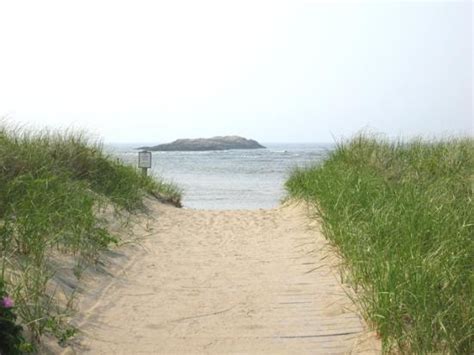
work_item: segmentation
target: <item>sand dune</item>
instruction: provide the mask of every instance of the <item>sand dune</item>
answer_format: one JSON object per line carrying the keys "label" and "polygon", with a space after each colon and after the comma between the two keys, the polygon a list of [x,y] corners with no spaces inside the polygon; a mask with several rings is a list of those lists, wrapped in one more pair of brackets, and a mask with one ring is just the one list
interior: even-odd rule
{"label": "sand dune", "polygon": [[143,219],[136,233],[142,235],[142,249],[134,248],[128,263],[116,271],[112,282],[99,284],[83,296],[79,305],[79,313],[74,322],[81,327],[82,332],[73,347],[63,353],[108,354],[219,354],[234,353],[257,354],[314,353],[380,353],[380,345],[364,323],[337,277],[336,259],[314,223],[309,220],[304,206],[288,205],[272,210],[240,211],[209,211],[178,209],[157,203],[150,203],[151,220]]}

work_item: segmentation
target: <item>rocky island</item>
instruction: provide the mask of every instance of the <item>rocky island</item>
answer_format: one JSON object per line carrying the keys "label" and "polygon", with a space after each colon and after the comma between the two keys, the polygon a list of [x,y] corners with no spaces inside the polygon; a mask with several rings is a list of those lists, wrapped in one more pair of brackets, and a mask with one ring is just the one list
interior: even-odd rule
{"label": "rocky island", "polygon": [[242,149],[259,149],[266,148],[257,142],[257,141],[237,136],[220,136],[206,139],[203,138],[195,139],[179,139],[173,142],[149,147],[143,147],[137,148],[153,151],[208,151],[219,150]]}

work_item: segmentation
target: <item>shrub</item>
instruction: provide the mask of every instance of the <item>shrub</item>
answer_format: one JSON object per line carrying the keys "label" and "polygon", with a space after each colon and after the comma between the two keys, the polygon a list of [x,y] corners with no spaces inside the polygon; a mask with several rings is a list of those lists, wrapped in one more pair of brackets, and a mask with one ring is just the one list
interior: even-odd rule
{"label": "shrub", "polygon": [[5,291],[3,279],[0,279],[0,354],[21,354],[22,347],[25,343],[24,339],[22,336],[22,327],[16,323],[17,316],[14,312],[14,301]]}

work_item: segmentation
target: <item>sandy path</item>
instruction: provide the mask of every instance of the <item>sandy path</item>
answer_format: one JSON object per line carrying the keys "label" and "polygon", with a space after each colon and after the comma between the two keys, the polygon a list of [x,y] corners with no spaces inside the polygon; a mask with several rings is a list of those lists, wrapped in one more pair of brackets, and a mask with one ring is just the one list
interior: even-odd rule
{"label": "sandy path", "polygon": [[106,354],[207,353],[266,353],[270,354],[291,353],[347,353],[374,352],[380,346],[368,332],[338,280],[335,268],[330,266],[325,240],[315,230],[311,230],[303,207],[287,206],[272,210],[242,211],[206,211],[177,209],[159,204],[152,204],[152,215],[158,217],[148,226],[151,234],[145,243],[146,248],[117,280],[104,291],[100,301],[92,303],[84,312],[86,319],[81,326],[84,334],[75,348],[76,353]]}

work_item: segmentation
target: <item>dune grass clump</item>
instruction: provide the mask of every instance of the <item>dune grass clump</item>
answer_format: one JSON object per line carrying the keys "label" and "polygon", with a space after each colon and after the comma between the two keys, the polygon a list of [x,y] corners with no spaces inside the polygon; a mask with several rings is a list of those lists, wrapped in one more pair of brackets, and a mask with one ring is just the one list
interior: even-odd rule
{"label": "dune grass clump", "polygon": [[[0,126],[0,284],[4,285],[15,301],[15,306],[12,310],[36,339],[46,331],[54,329],[57,334],[60,328],[55,320],[60,318],[52,295],[48,293],[48,283],[54,274],[49,262],[53,254],[63,254],[75,256],[79,263],[93,263],[102,251],[118,241],[117,237],[109,233],[105,222],[99,214],[108,206],[130,211],[142,208],[145,195],[153,195],[165,202],[180,205],[180,192],[177,187],[149,177],[142,176],[136,168],[125,165],[104,153],[101,144],[92,142],[83,133],[41,131],[37,132]],[[65,334],[70,334],[71,330],[65,329]]]}
{"label": "dune grass clump", "polygon": [[469,138],[434,141],[391,142],[366,136],[361,136],[339,145],[321,165],[294,171],[285,185],[290,196],[306,200],[315,205],[325,234],[337,247],[347,265],[351,281],[358,292],[358,299],[367,318],[377,330],[383,341],[385,351],[396,350],[419,353],[472,353],[474,332],[473,294],[474,226],[474,140]]}

